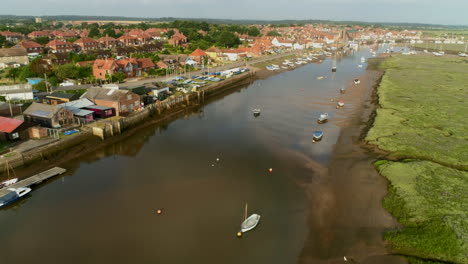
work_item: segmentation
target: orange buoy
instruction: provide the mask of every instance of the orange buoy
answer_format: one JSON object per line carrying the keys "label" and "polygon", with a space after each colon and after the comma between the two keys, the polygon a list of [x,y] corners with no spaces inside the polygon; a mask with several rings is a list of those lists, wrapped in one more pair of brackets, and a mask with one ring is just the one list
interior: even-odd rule
{"label": "orange buoy", "polygon": [[156,211],[158,215],[162,214],[162,209],[159,209]]}
{"label": "orange buoy", "polygon": [[269,172],[272,172],[274,170],[271,168],[270,167]]}

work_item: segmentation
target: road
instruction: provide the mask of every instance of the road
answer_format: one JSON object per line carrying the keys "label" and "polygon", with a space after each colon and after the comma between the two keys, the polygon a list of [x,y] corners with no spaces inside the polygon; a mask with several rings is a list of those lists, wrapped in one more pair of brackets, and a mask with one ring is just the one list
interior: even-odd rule
{"label": "road", "polygon": [[[162,76],[154,78],[148,78],[137,80],[131,80],[117,85],[121,88],[129,88],[141,86],[147,83],[156,82],[166,81],[178,76],[184,75],[187,76],[201,75],[204,71],[215,72],[222,71],[238,67],[247,67],[256,64],[278,59],[287,56],[295,54],[299,54],[306,51],[302,50],[297,50],[291,52],[283,53],[271,56],[267,56],[254,59],[250,61],[246,61],[231,63],[223,66],[188,72],[185,74],[173,74],[166,76]],[[73,85],[75,86],[70,86],[54,87],[53,91],[61,91],[81,89],[87,89],[93,86],[91,85]]]}

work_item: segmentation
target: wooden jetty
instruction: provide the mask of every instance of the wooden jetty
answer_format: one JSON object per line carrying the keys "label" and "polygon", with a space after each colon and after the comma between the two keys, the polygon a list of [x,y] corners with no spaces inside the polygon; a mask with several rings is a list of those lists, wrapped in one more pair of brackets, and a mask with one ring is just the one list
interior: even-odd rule
{"label": "wooden jetty", "polygon": [[0,197],[6,195],[9,191],[6,189],[11,188],[30,187],[30,186],[38,184],[50,178],[63,173],[67,170],[59,167],[55,167],[53,168],[35,175],[27,178],[0,190]]}

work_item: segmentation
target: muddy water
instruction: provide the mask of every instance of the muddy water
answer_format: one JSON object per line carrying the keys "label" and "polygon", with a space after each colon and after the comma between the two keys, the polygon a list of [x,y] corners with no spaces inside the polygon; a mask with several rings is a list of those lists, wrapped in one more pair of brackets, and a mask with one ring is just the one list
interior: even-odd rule
{"label": "muddy water", "polygon": [[[330,179],[330,171],[339,167],[332,155],[342,129],[350,124],[351,109],[358,109],[363,94],[360,87],[349,88],[345,95],[340,95],[339,89],[348,86],[354,78],[363,74],[366,70],[357,67],[361,56],[370,57],[368,48],[337,60],[338,72],[333,75],[330,70],[333,62],[329,59],[320,64],[312,64],[256,82],[173,122],[141,130],[125,140],[73,161],[60,164],[69,170],[66,175],[35,188],[29,197],[14,205],[0,211],[0,252],[5,263],[278,263],[308,263],[336,261],[357,248],[356,259],[365,260],[366,243],[376,248],[374,256],[385,254],[382,242],[378,238],[390,218],[370,200],[377,197],[354,195],[352,190],[360,191],[375,183],[364,180],[346,183],[337,179]],[[261,214],[261,221],[257,228],[247,233],[240,239],[235,236],[244,217],[244,207],[247,202],[249,213]],[[348,204],[360,207],[359,216],[365,216],[367,207],[369,211],[380,210],[382,218],[369,218],[370,228],[355,225],[365,217],[355,217],[346,225],[348,215],[342,208],[354,208]],[[311,143],[311,133],[320,129],[326,134],[320,143]],[[331,122],[319,125],[315,122],[321,112],[329,112]],[[338,99],[348,100],[344,109],[334,109]],[[261,116],[255,118],[250,111],[254,108],[262,108]],[[374,187],[382,189],[386,185],[379,182]],[[155,214],[157,209],[163,209],[162,215]],[[317,76],[327,76],[319,81]]]}

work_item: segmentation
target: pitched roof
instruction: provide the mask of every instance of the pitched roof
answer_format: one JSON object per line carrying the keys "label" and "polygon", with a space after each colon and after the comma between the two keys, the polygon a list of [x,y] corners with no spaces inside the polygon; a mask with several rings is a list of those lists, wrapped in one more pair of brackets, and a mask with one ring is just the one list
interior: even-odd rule
{"label": "pitched roof", "polygon": [[16,129],[22,124],[23,124],[23,121],[15,119],[4,117],[0,116],[0,132],[10,133],[14,131]]}
{"label": "pitched roof", "polygon": [[83,37],[79,39],[74,42],[75,44],[84,43],[98,43],[97,41],[91,38],[87,37]]}
{"label": "pitched roof", "polygon": [[85,116],[94,112],[89,110],[84,109],[80,109],[82,108],[94,106],[96,104],[92,103],[89,99],[83,98],[81,99],[65,103],[58,105],[61,107],[69,110],[73,112],[75,114],[73,115],[81,116]]}
{"label": "pitched roof", "polygon": [[198,48],[189,55],[191,56],[207,56],[207,53],[206,53],[202,50],[199,48]]}
{"label": "pitched roof", "polygon": [[71,99],[79,97],[76,94],[68,93],[53,92],[52,94],[45,96],[48,98],[58,98]]}
{"label": "pitched roof", "polygon": [[23,56],[27,56],[27,52],[25,49],[21,48],[0,48],[0,57],[4,57]]}
{"label": "pitched roof", "polygon": [[43,46],[33,41],[22,41],[24,42],[20,42],[18,45],[23,48],[39,48],[43,47]]}
{"label": "pitched roof", "polygon": [[116,39],[112,37],[106,36],[107,37],[102,37],[98,39],[99,42],[110,41],[116,41]]}
{"label": "pitched roof", "polygon": [[209,48],[205,51],[208,52],[217,52],[215,53],[220,52],[220,49],[217,48],[213,46]]}
{"label": "pitched roof", "polygon": [[154,67],[156,66],[150,58],[143,58],[141,59],[136,59],[136,61],[137,61],[140,68],[149,68]]}
{"label": "pitched roof", "polygon": [[113,102],[118,101],[121,96],[123,96],[133,92],[126,90],[110,89],[104,88],[89,88],[86,93],[85,93],[80,97],[82,98],[86,98],[90,100],[96,100],[109,101]]}
{"label": "pitched roof", "polygon": [[37,103],[33,102],[24,112],[24,114],[27,115],[37,116],[45,118],[52,118],[55,114],[60,108],[57,106],[48,105],[48,104]]}
{"label": "pitched roof", "polygon": [[61,46],[67,45],[71,45],[71,43],[60,40],[54,39],[56,40],[53,40],[46,44],[46,46],[58,46],[63,45]]}
{"label": "pitched roof", "polygon": [[114,60],[114,59],[98,59],[94,61],[93,67],[97,67],[97,68],[106,70],[110,70],[114,67],[118,67],[117,66]]}

